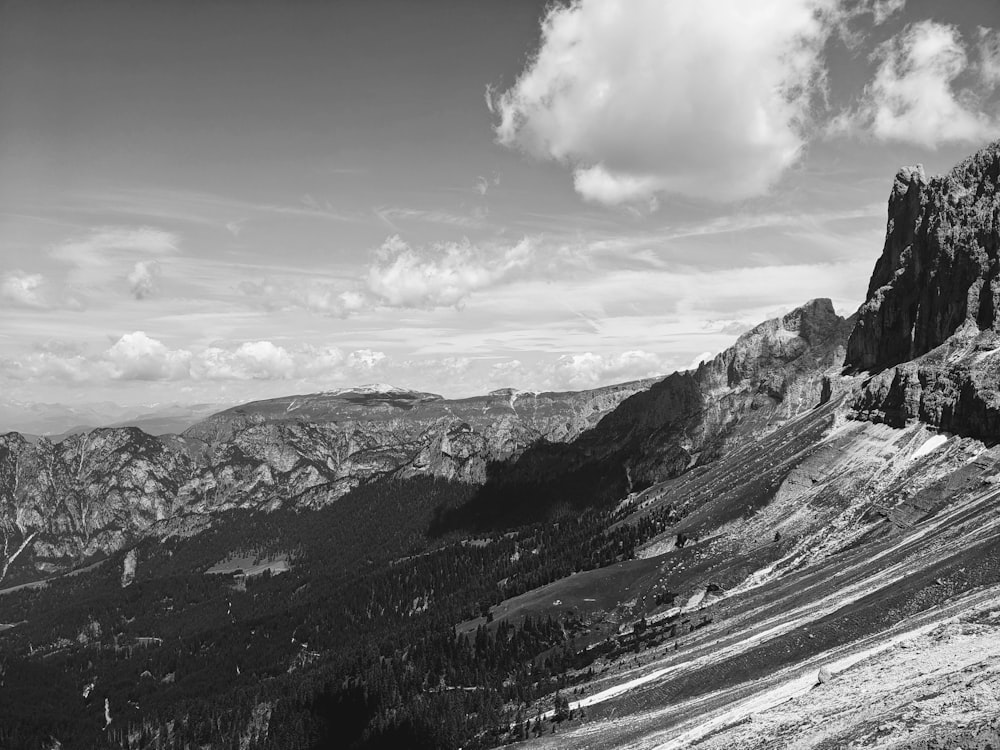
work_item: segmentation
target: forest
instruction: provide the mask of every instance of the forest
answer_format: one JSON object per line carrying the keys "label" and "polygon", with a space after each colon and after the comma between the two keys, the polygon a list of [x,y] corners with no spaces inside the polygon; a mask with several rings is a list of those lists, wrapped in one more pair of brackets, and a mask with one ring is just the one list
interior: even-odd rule
{"label": "forest", "polygon": [[[37,747],[126,748],[241,747],[270,748],[490,747],[552,729],[569,715],[565,693],[576,690],[600,649],[577,648],[573,641],[588,625],[569,611],[554,617],[493,621],[492,609],[502,601],[570,575],[633,558],[636,546],[666,529],[671,519],[663,510],[632,525],[600,503],[520,524],[520,504],[512,501],[513,517],[464,529],[459,522],[483,499],[478,488],[441,479],[378,480],[317,511],[231,512],[197,535],[142,541],[135,549],[137,568],[133,583],[121,586],[122,551],[87,573],[1,596],[2,621],[19,624],[0,634],[4,654],[0,670],[0,747]],[[233,555],[260,561],[287,560],[287,572],[206,574],[212,566]],[[545,492],[545,485],[520,485],[526,498]],[[554,707],[555,715],[543,723],[539,714]],[[477,627],[456,628],[479,617]]]}

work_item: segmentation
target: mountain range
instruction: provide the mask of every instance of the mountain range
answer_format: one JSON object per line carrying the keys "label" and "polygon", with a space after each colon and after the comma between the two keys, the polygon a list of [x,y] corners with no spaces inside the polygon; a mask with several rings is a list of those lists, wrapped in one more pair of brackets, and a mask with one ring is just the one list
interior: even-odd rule
{"label": "mountain range", "polygon": [[214,413],[177,434],[152,435],[136,427],[100,428],[56,440],[0,435],[1,639],[8,660],[0,690],[0,745],[124,747],[487,747],[521,740],[534,747],[731,748],[811,747],[962,748],[1000,745],[1000,319],[1000,141],[932,179],[918,167],[900,169],[890,190],[886,238],[861,309],[846,319],[820,298],[743,333],[732,347],[692,371],[576,393],[527,393],[508,389],[458,401],[383,385],[253,402]]}

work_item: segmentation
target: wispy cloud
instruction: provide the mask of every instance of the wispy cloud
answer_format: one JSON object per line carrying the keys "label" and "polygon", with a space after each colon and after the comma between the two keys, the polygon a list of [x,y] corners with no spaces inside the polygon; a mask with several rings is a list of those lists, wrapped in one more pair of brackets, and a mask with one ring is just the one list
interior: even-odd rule
{"label": "wispy cloud", "polygon": [[79,267],[105,266],[116,256],[141,254],[154,255],[164,255],[176,252],[179,240],[177,234],[148,226],[133,227],[109,226],[95,228],[85,236],[63,242],[52,249],[50,254],[54,258]]}
{"label": "wispy cloud", "polygon": [[475,188],[481,197],[485,197],[491,188],[499,186],[501,182],[501,178],[499,173],[494,173],[491,177],[479,176],[476,178]]}
{"label": "wispy cloud", "polygon": [[191,224],[211,227],[232,233],[251,217],[273,216],[298,217],[343,223],[364,222],[370,220],[363,212],[341,209],[328,200],[307,194],[278,201],[258,201],[191,190],[170,190],[150,188],[93,191],[75,196],[61,209],[84,215],[119,215],[149,222],[170,222],[183,225]]}
{"label": "wispy cloud", "polygon": [[379,207],[374,210],[375,215],[384,223],[392,229],[398,231],[397,222],[411,221],[463,228],[478,228],[484,226],[482,217],[458,214],[439,210],[430,210],[395,207]]}

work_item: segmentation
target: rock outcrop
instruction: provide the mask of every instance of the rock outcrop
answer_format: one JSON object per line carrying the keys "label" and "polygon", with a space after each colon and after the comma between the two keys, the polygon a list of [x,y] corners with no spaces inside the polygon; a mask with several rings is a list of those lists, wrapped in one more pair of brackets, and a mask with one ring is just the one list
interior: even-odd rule
{"label": "rock outcrop", "polygon": [[1000,439],[1000,281],[1000,142],[996,142],[959,164],[946,176],[928,180],[919,167],[903,169],[898,174],[890,197],[885,247],[873,273],[866,301],[858,311],[858,322],[849,340],[845,363],[849,371],[872,373],[852,401],[854,417],[900,426],[911,420],[920,420],[944,430],[992,442]]}
{"label": "rock outcrop", "polygon": [[[831,380],[840,372],[852,322],[837,315],[829,299],[816,299],[780,318],[769,320],[740,336],[733,346],[695,370],[675,373],[626,399],[595,426],[567,445],[539,445],[494,472],[477,506],[461,514],[461,523],[503,525],[535,519],[545,508],[578,507],[620,500],[626,495],[715,460],[728,449],[762,438],[791,418],[817,406],[829,396]],[[522,506],[501,518],[487,505],[511,505],[516,497]]]}
{"label": "rock outcrop", "polygon": [[845,364],[857,370],[878,371],[916,358],[936,348],[961,329],[996,330],[1000,320],[1000,144],[994,143],[959,164],[948,175],[927,180],[921,167],[903,168],[897,175],[889,200],[886,241],[870,282],[866,301],[859,310],[857,325],[849,340]]}
{"label": "rock outcrop", "polygon": [[823,402],[831,375],[839,371],[853,321],[837,315],[830,299],[816,299],[779,318],[766,321],[740,336],[735,344],[696,370],[672,375],[645,391],[629,398],[580,439],[625,448],[630,476],[642,485],[677,475],[691,466],[713,460],[728,446],[761,437],[786,420]]}

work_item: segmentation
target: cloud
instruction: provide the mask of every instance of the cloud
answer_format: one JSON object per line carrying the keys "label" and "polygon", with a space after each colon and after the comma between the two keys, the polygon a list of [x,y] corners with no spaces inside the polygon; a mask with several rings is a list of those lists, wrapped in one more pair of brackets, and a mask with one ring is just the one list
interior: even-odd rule
{"label": "cloud", "polygon": [[365,280],[368,291],[380,304],[393,307],[426,308],[460,306],[472,292],[512,280],[525,272],[533,260],[534,250],[532,242],[526,238],[512,246],[484,249],[465,241],[457,243],[439,243],[425,248],[415,249],[402,240],[397,234],[388,238],[376,252],[375,260],[368,269]]}
{"label": "cloud", "polygon": [[43,295],[44,277],[40,274],[31,274],[16,270],[4,273],[0,280],[0,299],[9,304],[15,306],[30,308],[43,308],[48,307]]}
{"label": "cloud", "polygon": [[890,17],[903,10],[907,0],[876,0],[867,4],[873,13],[875,25],[880,25],[886,21]]}
{"label": "cloud", "polygon": [[832,134],[869,133],[879,140],[907,142],[933,149],[946,142],[975,142],[1000,135],[1000,114],[985,111],[985,100],[1000,80],[1000,63],[994,78],[994,68],[993,45],[1000,46],[988,31],[980,33],[980,64],[975,78],[981,89],[958,86],[958,80],[972,68],[958,27],[927,20],[907,26],[902,33],[880,45],[873,55],[878,67],[857,108],[836,118],[829,129]]}
{"label": "cloud", "polygon": [[986,85],[994,87],[1000,85],[1000,31],[982,27],[977,29],[979,65],[979,75]]}
{"label": "cloud", "polygon": [[264,380],[279,379],[288,379],[294,375],[296,366],[293,357],[287,350],[268,341],[257,341],[242,344],[233,351],[226,350],[218,347],[211,347],[203,351],[196,361],[193,375],[200,379]]}
{"label": "cloud", "polygon": [[852,50],[857,49],[868,37],[873,27],[881,26],[890,18],[902,11],[906,4],[906,0],[840,0],[839,4],[828,12],[827,17],[841,39]]}
{"label": "cloud", "polygon": [[604,383],[629,381],[665,374],[664,365],[656,355],[643,350],[634,350],[616,354],[601,355],[588,352],[580,354],[562,356],[555,362],[552,380],[553,384],[578,389],[591,388]]}
{"label": "cloud", "polygon": [[430,210],[394,207],[383,207],[375,210],[376,216],[391,228],[395,230],[397,221],[414,221],[455,227],[472,228],[482,227],[483,222],[482,217],[475,215],[469,216],[438,210]]}
{"label": "cloud", "polygon": [[611,384],[662,376],[676,369],[658,355],[642,350],[631,350],[625,352],[601,354],[589,352],[562,355],[556,358],[546,357],[529,362],[514,358],[492,364],[484,378],[495,387],[514,387],[531,389],[562,390],[583,390]]}
{"label": "cloud", "polygon": [[243,281],[236,286],[239,292],[267,310],[280,310],[303,309],[312,312],[333,317],[343,318],[370,306],[370,302],[363,293],[353,290],[344,290],[328,282],[309,280],[269,280],[258,281]]}
{"label": "cloud", "polygon": [[500,185],[501,178],[499,173],[494,173],[492,177],[477,176],[475,189],[484,198],[491,188]]}
{"label": "cloud", "polygon": [[566,164],[573,169],[575,189],[584,199],[610,205],[649,201],[662,192],[727,201],[763,194],[800,155],[811,106],[826,84],[822,49],[833,28],[834,0],[717,0],[707,3],[702,0],[581,0],[570,5],[553,5],[543,19],[541,45],[514,85],[503,93],[488,92],[496,117],[495,133],[499,143],[537,158]]}
{"label": "cloud", "polygon": [[137,299],[146,299],[155,292],[161,269],[158,260],[178,252],[179,237],[173,233],[151,227],[104,226],[93,229],[86,235],[62,242],[51,249],[50,256],[69,265],[64,292],[77,308],[85,305],[88,292],[102,287],[113,281],[120,282],[122,276],[126,278],[131,295]]}
{"label": "cloud", "polygon": [[[243,281],[235,286],[238,292],[266,310],[304,309],[317,313],[341,318],[379,308],[434,309],[444,307],[461,307],[469,296],[478,291],[524,278],[529,270],[542,268],[536,249],[537,239],[525,237],[513,245],[496,244],[475,245],[466,240],[458,242],[441,242],[419,247],[411,246],[398,235],[391,235],[375,250],[369,264],[353,282],[337,282],[296,278]],[[556,248],[548,260],[549,265],[566,262],[566,252]]]}
{"label": "cloud", "polygon": [[174,380],[186,378],[190,373],[191,353],[185,350],[171,350],[161,342],[148,336],[142,331],[136,331],[121,336],[118,341],[109,348],[105,355],[104,360],[109,367],[110,377],[121,380]]}
{"label": "cloud", "polygon": [[156,291],[161,270],[158,261],[138,261],[134,266],[127,278],[132,295],[138,300],[146,299]]}
{"label": "cloud", "polygon": [[81,267],[106,265],[110,259],[124,255],[144,254],[151,255],[162,255],[176,252],[179,238],[173,233],[150,227],[131,227],[109,226],[94,229],[87,236],[65,242],[55,247],[51,252],[52,257]]}
{"label": "cloud", "polygon": [[385,361],[387,357],[383,352],[366,349],[353,351],[347,358],[347,365],[355,369],[368,371],[374,369],[380,364]]}
{"label": "cloud", "polygon": [[43,346],[21,357],[0,360],[0,372],[15,380],[45,379],[89,383],[116,381],[230,381],[314,379],[325,382],[354,378],[380,369],[390,361],[385,353],[368,349],[359,349],[346,354],[337,347],[305,345],[285,347],[266,340],[245,342],[231,347],[211,346],[196,352],[185,348],[172,348],[141,330],[121,335],[107,350],[88,355],[79,347]]}
{"label": "cloud", "polygon": [[0,372],[13,380],[35,382],[42,380],[81,383],[91,380],[93,373],[93,365],[82,355],[67,351],[43,350],[32,352],[18,358],[0,358]]}

